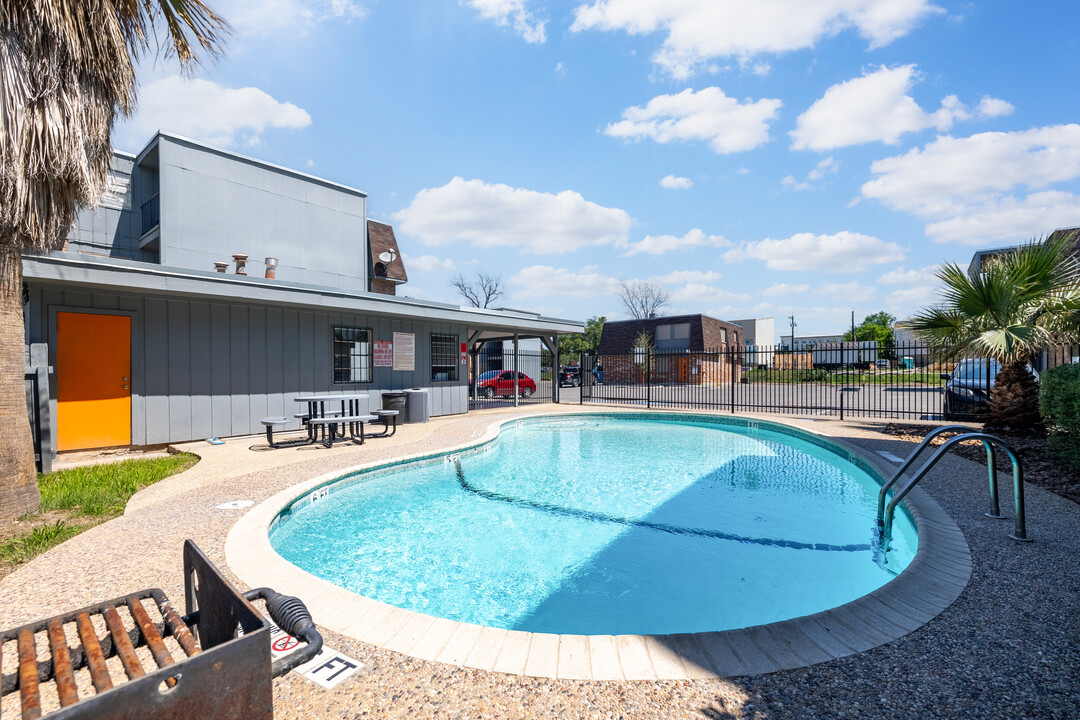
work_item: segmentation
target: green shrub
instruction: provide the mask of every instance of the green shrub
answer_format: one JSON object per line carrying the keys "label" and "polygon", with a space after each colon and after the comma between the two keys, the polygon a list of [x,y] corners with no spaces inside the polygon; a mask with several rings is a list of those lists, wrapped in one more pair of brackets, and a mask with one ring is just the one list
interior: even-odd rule
{"label": "green shrub", "polygon": [[1048,449],[1055,458],[1080,470],[1080,364],[1062,365],[1046,371],[1040,377],[1039,408],[1043,421],[1048,431]]}

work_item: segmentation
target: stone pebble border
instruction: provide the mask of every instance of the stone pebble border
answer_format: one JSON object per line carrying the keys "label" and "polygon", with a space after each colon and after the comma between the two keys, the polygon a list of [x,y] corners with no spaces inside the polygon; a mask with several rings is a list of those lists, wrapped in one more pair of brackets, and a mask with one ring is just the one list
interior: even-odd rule
{"label": "stone pebble border", "polygon": [[[279,492],[253,508],[234,525],[226,538],[225,553],[230,569],[249,586],[268,585],[281,592],[303,597],[318,626],[375,646],[415,657],[475,669],[542,678],[605,681],[636,680],[682,680],[744,676],[799,668],[862,652],[905,636],[937,616],[957,599],[970,579],[972,567],[968,545],[956,524],[922,488],[915,488],[903,502],[918,531],[918,549],[914,560],[893,580],[869,594],[835,608],[811,615],[763,625],[715,632],[663,635],[564,635],[506,630],[447,620],[399,608],[356,594],[304,571],[278,555],[269,542],[269,532],[280,513],[313,492],[349,474],[476,449],[497,439],[501,426],[527,418],[614,414],[671,415],[662,411],[604,409],[577,413],[539,413],[491,423],[478,439],[450,449],[404,457],[391,462],[372,462],[322,475]],[[724,417],[723,424],[751,425],[800,437],[823,446],[846,451],[847,459],[878,476],[890,476],[895,469],[851,443],[777,421]],[[678,413],[676,417],[717,422],[717,415]]]}

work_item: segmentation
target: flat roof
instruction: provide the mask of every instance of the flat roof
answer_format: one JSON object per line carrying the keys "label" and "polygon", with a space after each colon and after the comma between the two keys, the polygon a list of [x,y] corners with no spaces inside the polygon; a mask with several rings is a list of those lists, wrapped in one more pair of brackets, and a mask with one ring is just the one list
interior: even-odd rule
{"label": "flat roof", "polygon": [[55,252],[45,255],[23,254],[23,266],[25,279],[128,292],[205,299],[228,302],[244,301],[396,317],[405,317],[458,323],[478,327],[524,331],[547,335],[583,332],[584,322],[548,317],[522,311],[484,310],[422,300],[247,276],[148,264],[144,262],[66,252]]}
{"label": "flat roof", "polygon": [[[216,154],[293,176],[305,180],[332,187],[353,194],[367,198],[366,192],[347,185],[239,153],[219,147],[174,133],[158,130],[136,156],[136,163],[141,162],[149,152],[156,147],[160,138],[168,139]],[[113,150],[116,154],[130,155],[130,153]]]}

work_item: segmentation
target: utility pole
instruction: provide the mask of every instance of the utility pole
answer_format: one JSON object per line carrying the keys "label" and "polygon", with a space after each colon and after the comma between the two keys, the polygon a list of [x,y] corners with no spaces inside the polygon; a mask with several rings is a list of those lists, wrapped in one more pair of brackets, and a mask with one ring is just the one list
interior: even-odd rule
{"label": "utility pole", "polygon": [[789,316],[791,329],[790,344],[789,351],[790,349],[793,353],[795,349],[794,341],[795,335],[795,329],[797,326],[794,315]]}
{"label": "utility pole", "polygon": [[856,311],[852,310],[851,315],[851,322],[852,340],[857,341],[855,326],[855,312]]}

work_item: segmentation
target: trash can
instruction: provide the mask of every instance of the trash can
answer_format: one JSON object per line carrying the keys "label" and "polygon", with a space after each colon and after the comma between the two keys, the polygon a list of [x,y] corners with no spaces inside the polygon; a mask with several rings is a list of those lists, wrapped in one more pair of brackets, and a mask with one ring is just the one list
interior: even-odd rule
{"label": "trash can", "polygon": [[398,422],[404,422],[406,413],[406,394],[402,391],[397,391],[389,392],[385,391],[381,393],[382,401],[382,410],[394,410],[398,411]]}
{"label": "trash can", "polygon": [[430,390],[426,388],[415,388],[405,390],[406,400],[406,422],[411,423],[419,423],[428,422],[430,418],[430,405],[429,400],[430,394]]}

